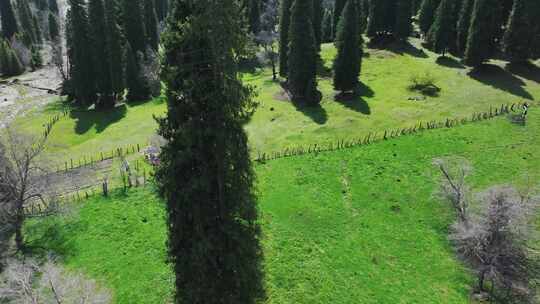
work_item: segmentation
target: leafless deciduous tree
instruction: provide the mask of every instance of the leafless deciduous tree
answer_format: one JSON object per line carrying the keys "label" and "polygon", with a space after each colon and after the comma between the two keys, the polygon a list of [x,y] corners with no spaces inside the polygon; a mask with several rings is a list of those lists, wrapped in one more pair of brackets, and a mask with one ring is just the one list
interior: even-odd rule
{"label": "leafless deciduous tree", "polygon": [[445,161],[440,160],[435,163],[441,170],[443,177],[441,192],[456,210],[458,217],[456,222],[452,226],[450,238],[461,258],[468,263],[477,274],[478,284],[476,292],[480,294],[485,294],[493,300],[497,300],[503,303],[529,303],[533,301],[536,288],[535,284],[540,278],[540,264],[538,249],[532,247],[537,239],[537,230],[534,224],[534,219],[540,205],[540,197],[533,195],[531,190],[519,192],[515,188],[508,186],[496,186],[478,195],[475,201],[479,208],[470,208],[469,191],[465,181],[466,171],[470,170],[468,165],[452,169],[451,165]]}
{"label": "leafless deciduous tree", "polygon": [[50,259],[42,266],[31,260],[27,260],[23,262],[16,260],[10,260],[8,266],[0,279],[0,302],[32,304],[47,304],[51,303],[59,304],[74,303],[97,304],[103,304],[110,303],[111,299],[110,293],[106,290],[98,286],[95,281],[86,279],[82,274],[73,274],[67,272],[55,264],[54,260]]}
{"label": "leafless deciduous tree", "polygon": [[439,159],[435,160],[434,163],[439,169],[442,175],[439,194],[443,200],[448,201],[455,211],[460,221],[467,223],[467,214],[469,206],[470,196],[470,190],[466,182],[467,176],[472,172],[472,168],[466,159],[455,157],[457,158]]}
{"label": "leafless deciduous tree", "polygon": [[45,197],[45,191],[47,175],[45,169],[39,166],[38,162],[38,158],[42,153],[45,147],[45,138],[36,140],[15,132],[7,127],[6,135],[1,137],[6,140],[0,144],[0,224],[2,236],[0,238],[9,240],[14,233],[17,249],[21,249],[23,245],[23,240],[22,227],[25,219],[24,208],[33,202],[37,201],[46,206]]}

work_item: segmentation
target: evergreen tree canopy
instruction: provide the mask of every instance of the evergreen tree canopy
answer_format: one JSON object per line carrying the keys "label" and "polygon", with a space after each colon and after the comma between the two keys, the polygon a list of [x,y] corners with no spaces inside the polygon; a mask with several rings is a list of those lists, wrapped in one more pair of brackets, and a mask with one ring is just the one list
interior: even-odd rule
{"label": "evergreen tree canopy", "polygon": [[336,37],[337,55],[333,63],[334,76],[333,83],[335,89],[343,92],[352,91],[357,88],[359,82],[359,78],[362,56],[362,43],[359,28],[360,27],[357,0],[348,0],[339,22]]}
{"label": "evergreen tree canopy", "polygon": [[157,16],[159,21],[163,21],[167,17],[169,9],[169,0],[156,0],[156,10]]}
{"label": "evergreen tree canopy", "polygon": [[256,198],[253,186],[255,177],[250,159],[246,134],[242,126],[250,116],[253,108],[252,91],[243,85],[237,72],[236,54],[245,52],[244,47],[246,43],[241,28],[240,12],[234,0],[205,0],[189,1],[175,0],[176,8],[168,18],[168,29],[162,40],[165,53],[162,76],[167,88],[168,110],[167,116],[159,120],[159,134],[168,140],[160,155],[161,164],[155,175],[160,193],[165,199],[169,234],[168,246],[170,259],[174,265],[176,291],[174,303],[237,304],[258,304],[264,294],[261,269],[262,250],[259,244],[260,234]]}
{"label": "evergreen tree canopy", "polygon": [[326,10],[324,16],[322,30],[322,40],[324,43],[328,43],[333,41],[333,26],[332,28],[333,22],[333,18],[331,10]]}
{"label": "evergreen tree canopy", "polygon": [[473,8],[475,0],[463,0],[459,15],[459,18],[457,24],[457,39],[456,43],[457,47],[457,53],[460,55],[464,54],[466,48],[472,13]]}
{"label": "evergreen tree canopy", "polygon": [[96,108],[110,108],[114,107],[114,101],[112,97],[111,76],[111,59],[107,53],[107,29],[105,19],[105,9],[103,0],[89,0],[89,25],[91,23],[90,32],[93,50],[92,53],[94,58],[92,58],[97,90],[100,94],[99,100],[96,104]]}
{"label": "evergreen tree canopy", "polygon": [[290,39],[288,61],[288,85],[294,101],[298,101],[305,102],[312,105],[320,103],[320,94],[317,90],[316,71],[317,73],[317,51],[315,43],[315,37],[311,20],[312,16],[312,0],[295,0],[291,10]]}
{"label": "evergreen tree canopy", "polygon": [[420,8],[419,17],[419,21],[418,19],[420,29],[424,34],[428,33],[434,21],[436,11],[440,3],[440,0],[423,0]]}
{"label": "evergreen tree canopy", "polygon": [[324,11],[323,5],[323,1],[321,0],[313,0],[313,22],[315,38],[316,42],[317,49],[319,52],[321,48],[322,38],[322,26]]}
{"label": "evergreen tree canopy", "polygon": [[411,35],[412,29],[412,5],[411,0],[398,0],[397,3],[396,19],[396,23],[394,31],[395,36],[400,39],[405,39]]}
{"label": "evergreen tree canopy", "polygon": [[334,11],[333,18],[334,16],[333,24],[333,28],[336,30],[339,22],[340,17],[341,19],[343,8],[345,7],[347,0],[335,0],[334,3]]}
{"label": "evergreen tree canopy", "polygon": [[24,42],[29,48],[33,44],[38,42],[38,37],[36,25],[38,25],[34,21],[33,15],[27,1],[23,0],[17,0],[16,5],[17,3],[17,10],[19,17],[20,26],[23,33],[24,38]]}
{"label": "evergreen tree canopy", "polygon": [[260,0],[250,0],[249,7],[249,31],[255,35],[259,33],[261,29],[260,30],[261,24],[260,25],[261,12],[261,5]]}
{"label": "evergreen tree canopy", "polygon": [[428,33],[427,40],[428,42],[435,52],[440,53],[444,56],[447,50],[450,48],[453,28],[455,24],[453,17],[454,5],[453,7],[454,0],[442,0],[436,12],[435,20]]}
{"label": "evergreen tree canopy", "polygon": [[150,96],[150,90],[147,83],[143,79],[141,70],[142,52],[135,51],[128,42],[126,46],[125,54],[126,62],[126,85],[127,93],[126,97],[128,101],[140,101],[148,99]]}
{"label": "evergreen tree canopy", "polygon": [[145,12],[145,27],[147,35],[148,41],[147,43],[155,50],[158,50],[159,43],[158,20],[157,14],[156,12],[154,0],[144,0]]}
{"label": "evergreen tree canopy", "polygon": [[492,54],[495,48],[496,27],[494,24],[494,20],[497,15],[498,0],[475,0],[472,16],[471,23],[469,30],[467,45],[464,61],[468,66],[478,66],[485,62]]}
{"label": "evergreen tree canopy", "polygon": [[503,49],[505,54],[511,62],[523,62],[531,57],[531,35],[530,37],[531,30],[534,26],[529,18],[529,12],[526,10],[531,7],[528,4],[529,1],[536,1],[534,0],[514,0],[513,7],[508,22],[503,41]]}
{"label": "evergreen tree canopy", "polygon": [[18,25],[15,16],[11,1],[9,0],[2,0],[0,3],[0,18],[2,29],[2,34],[4,38],[8,40],[12,38],[14,34],[18,32]]}
{"label": "evergreen tree canopy", "polygon": [[69,31],[67,35],[69,39],[67,44],[69,48],[68,51],[71,67],[70,71],[71,75],[71,86],[76,102],[82,105],[91,105],[95,101],[96,93],[95,77],[93,55],[93,49],[91,41],[91,35],[89,27],[88,17],[84,0],[69,0],[70,10],[68,21],[70,22],[67,26]]}
{"label": "evergreen tree canopy", "polygon": [[49,0],[48,6],[50,11],[56,14],[60,13],[59,12],[57,1],[58,0]]}
{"label": "evergreen tree canopy", "polygon": [[291,12],[292,0],[281,0],[280,5],[280,19],[279,23],[280,29],[279,46],[280,44],[279,57],[279,72],[281,77],[287,77],[288,71],[288,67],[289,39],[289,30],[291,19]]}
{"label": "evergreen tree canopy", "polygon": [[147,34],[145,28],[146,24],[143,17],[141,0],[121,0],[123,5],[122,7],[123,23],[124,31],[127,40],[131,46],[134,51],[139,51],[143,52],[146,50],[147,40]]}
{"label": "evergreen tree canopy", "polygon": [[48,18],[49,35],[52,41],[57,41],[60,37],[59,26],[56,17],[51,13],[49,13]]}
{"label": "evergreen tree canopy", "polygon": [[393,33],[396,25],[396,11],[397,5],[396,1],[392,0],[378,0],[376,1],[370,1],[369,14],[369,20],[367,28],[367,35],[372,38],[380,34],[389,34]]}
{"label": "evergreen tree canopy", "polygon": [[125,59],[124,57],[125,51],[123,47],[126,44],[125,39],[122,35],[120,27],[118,24],[116,11],[114,1],[105,1],[106,23],[106,40],[107,50],[106,48],[107,55],[110,61],[110,79],[112,92],[117,100],[125,88],[125,78],[124,80],[125,72]]}

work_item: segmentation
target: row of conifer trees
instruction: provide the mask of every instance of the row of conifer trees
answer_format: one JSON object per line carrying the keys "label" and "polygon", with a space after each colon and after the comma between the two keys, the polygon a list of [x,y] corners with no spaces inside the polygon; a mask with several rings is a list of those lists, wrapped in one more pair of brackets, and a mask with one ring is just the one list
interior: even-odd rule
{"label": "row of conifer trees", "polygon": [[69,73],[64,88],[67,94],[79,104],[85,106],[94,104],[96,108],[109,108],[114,107],[116,101],[123,98],[125,91],[127,101],[136,101],[148,99],[151,95],[158,95],[160,91],[158,69],[158,56],[160,24],[166,17],[168,10],[168,0],[69,0],[69,7],[67,15],[66,33]]}
{"label": "row of conifer trees", "polygon": [[40,52],[44,41],[48,39],[53,40],[55,35],[58,36],[58,6],[56,0],[6,0],[0,2],[0,17],[2,28],[2,34],[0,40],[0,74],[7,76],[15,76],[24,72],[27,66],[33,70],[42,66],[42,57]]}

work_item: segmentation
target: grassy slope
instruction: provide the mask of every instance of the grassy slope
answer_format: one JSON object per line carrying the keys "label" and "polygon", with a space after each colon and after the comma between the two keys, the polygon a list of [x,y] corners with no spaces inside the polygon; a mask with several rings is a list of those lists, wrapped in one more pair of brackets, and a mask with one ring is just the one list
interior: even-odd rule
{"label": "grassy slope", "polygon": [[[448,155],[459,155],[470,159],[476,169],[470,181],[477,191],[498,183],[519,183],[526,172],[539,181],[540,169],[540,112],[535,108],[526,127],[512,125],[505,118],[449,129],[442,129],[343,151],[276,160],[256,167],[258,174],[266,259],[268,303],[468,303],[468,290],[472,279],[454,257],[447,239],[447,228],[452,219],[449,209],[433,199],[438,174],[431,165],[433,158]],[[65,255],[67,265],[100,279],[114,290],[118,303],[163,303],[171,294],[172,277],[165,262],[165,226],[159,200],[148,190],[141,190],[111,199],[93,199],[82,207],[79,218],[50,219],[42,222],[35,221],[27,225],[31,247],[53,250]]]}
{"label": "grassy slope", "polygon": [[[260,151],[269,152],[296,145],[334,141],[338,138],[356,137],[374,131],[412,125],[420,121],[467,116],[474,111],[486,111],[492,105],[515,102],[540,97],[540,85],[537,81],[540,77],[539,69],[533,74],[519,73],[527,78],[518,77],[494,66],[486,76],[472,78],[466,75],[467,70],[454,61],[448,61],[446,66],[435,63],[436,55],[428,51],[424,53],[412,47],[406,50],[396,51],[367,50],[368,55],[364,58],[361,77],[363,83],[362,96],[354,101],[343,103],[335,102],[330,78],[320,78],[319,87],[325,96],[320,108],[298,109],[290,103],[274,99],[281,89],[278,84],[272,81],[268,70],[244,74],[246,82],[258,87],[260,107],[246,128],[250,136],[250,144],[254,152]],[[109,151],[119,146],[146,142],[155,131],[156,125],[152,116],[162,114],[166,109],[165,103],[158,100],[149,103],[121,108],[107,114],[91,112],[76,113],[71,119],[62,121],[56,126],[50,138],[53,145],[50,151],[60,156],[77,158],[102,151]],[[421,75],[429,71],[436,79],[436,84],[442,88],[440,97],[415,102],[406,100],[419,94],[406,90],[412,75]],[[50,107],[29,118],[20,119],[19,124],[24,130],[37,132],[48,118],[59,110],[54,107]],[[331,62],[336,50],[331,43],[323,46],[322,56],[328,68]],[[420,41],[412,39],[413,44],[418,45]],[[493,62],[501,66],[502,62]]]}

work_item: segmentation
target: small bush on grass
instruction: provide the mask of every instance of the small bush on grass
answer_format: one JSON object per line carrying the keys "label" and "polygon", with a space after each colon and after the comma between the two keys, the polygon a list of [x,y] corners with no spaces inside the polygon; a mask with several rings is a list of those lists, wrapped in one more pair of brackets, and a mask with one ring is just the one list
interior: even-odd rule
{"label": "small bush on grass", "polygon": [[423,73],[425,74],[417,74],[413,75],[410,79],[410,84],[407,88],[411,91],[415,91],[419,92],[424,95],[429,96],[438,96],[441,89],[435,84],[436,80],[435,77],[428,72]]}

